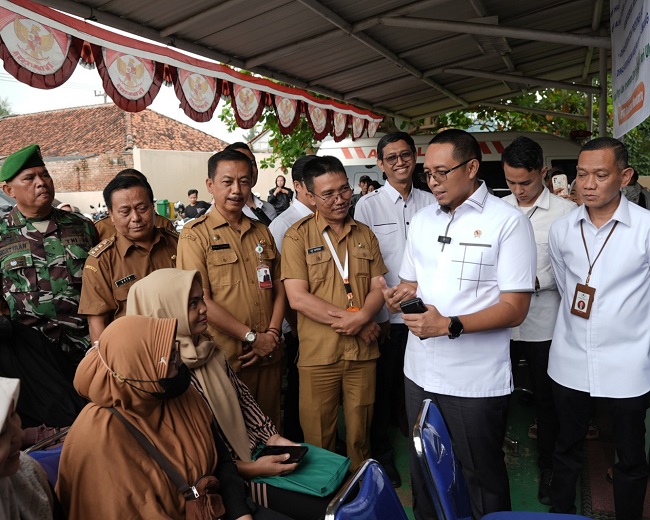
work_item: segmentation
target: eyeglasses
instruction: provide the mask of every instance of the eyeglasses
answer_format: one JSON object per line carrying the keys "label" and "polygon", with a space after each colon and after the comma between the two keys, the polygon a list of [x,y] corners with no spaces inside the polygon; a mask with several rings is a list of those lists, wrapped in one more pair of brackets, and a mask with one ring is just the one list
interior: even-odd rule
{"label": "eyeglasses", "polygon": [[326,204],[331,204],[337,199],[335,198],[341,197],[341,199],[346,200],[350,198],[352,194],[352,189],[349,184],[337,192],[329,195],[324,196],[318,195],[310,191],[314,196],[318,197]]}
{"label": "eyeglasses", "polygon": [[420,178],[423,182],[428,183],[431,178],[435,178],[439,182],[446,182],[448,174],[460,168],[476,158],[471,158],[447,170],[425,171],[421,172]]}
{"label": "eyeglasses", "polygon": [[404,163],[409,162],[413,159],[413,152],[409,150],[410,151],[405,151],[398,154],[392,154],[383,158],[384,162],[391,166],[395,165],[400,158]]}

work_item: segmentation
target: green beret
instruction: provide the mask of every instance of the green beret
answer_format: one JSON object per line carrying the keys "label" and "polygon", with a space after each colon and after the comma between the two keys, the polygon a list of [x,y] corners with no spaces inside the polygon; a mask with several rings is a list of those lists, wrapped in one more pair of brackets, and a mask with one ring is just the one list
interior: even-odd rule
{"label": "green beret", "polygon": [[29,168],[45,166],[41,153],[40,148],[37,144],[32,144],[6,157],[0,170],[0,181],[8,181],[12,179],[22,171]]}

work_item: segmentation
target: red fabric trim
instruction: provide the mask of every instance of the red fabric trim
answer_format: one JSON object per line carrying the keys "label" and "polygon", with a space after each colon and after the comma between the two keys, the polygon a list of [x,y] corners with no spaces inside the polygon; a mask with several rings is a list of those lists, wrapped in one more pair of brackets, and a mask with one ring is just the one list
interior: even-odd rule
{"label": "red fabric trim", "polygon": [[276,103],[276,95],[271,95],[272,99],[272,103],[277,117],[278,115],[278,123],[280,131],[282,135],[287,135],[291,134],[299,122],[302,114],[303,108],[303,102],[297,101],[296,112],[292,121],[289,126],[285,127],[281,124]]}
{"label": "red fabric trim", "polygon": [[[221,79],[234,81],[239,84],[246,83],[256,85],[251,87],[271,94],[280,93],[299,97],[302,101],[309,102],[341,111],[350,111],[358,115],[381,121],[384,117],[370,111],[333,100],[318,98],[301,89],[280,84],[267,79],[249,75],[238,72],[225,65],[217,64],[192,57],[168,47],[156,45],[138,40],[112,32],[92,23],[72,17],[63,13],[28,0],[11,0],[11,3],[66,26],[84,35],[77,35],[82,38],[87,35],[106,41],[106,47],[111,48],[111,43],[158,55],[162,58],[169,58],[188,65],[228,76]],[[156,59],[157,62],[167,61],[163,59]]]}
{"label": "red fabric trim", "polygon": [[0,37],[0,59],[2,57],[4,69],[17,80],[32,87],[42,89],[52,89],[62,85],[71,77],[78,63],[83,43],[83,41],[73,36],[71,40],[66,58],[62,66],[54,74],[43,75],[31,72],[20,65],[13,57]]}
{"label": "red fabric trim", "polygon": [[313,123],[307,106],[305,112],[305,116],[307,119],[309,125],[314,133],[315,138],[318,140],[323,140],[330,132],[332,128],[332,115],[331,110],[327,109],[323,109],[325,113],[326,121],[325,126],[322,132],[318,133],[315,128]]}
{"label": "red fabric trim", "polygon": [[185,114],[193,120],[199,122],[206,122],[211,120],[221,98],[222,84],[222,79],[216,79],[215,92],[215,98],[209,109],[204,112],[199,112],[194,109],[187,100],[181,83],[177,68],[169,67],[169,72],[171,73],[176,95]]}
{"label": "red fabric trim", "polygon": [[242,119],[239,113],[234,89],[232,85],[229,85],[230,99],[236,121],[238,126],[243,129],[251,129],[260,119],[263,111],[269,102],[267,92],[260,92],[260,98],[258,107],[253,116],[247,120]]}
{"label": "red fabric trim", "polygon": [[102,79],[103,86],[106,93],[120,109],[130,112],[139,112],[147,108],[153,101],[158,93],[163,80],[163,76],[164,64],[155,61],[155,69],[153,81],[148,91],[139,99],[133,100],[123,97],[118,91],[113,84],[105,64],[101,47],[96,45],[92,45],[93,54],[98,71]]}

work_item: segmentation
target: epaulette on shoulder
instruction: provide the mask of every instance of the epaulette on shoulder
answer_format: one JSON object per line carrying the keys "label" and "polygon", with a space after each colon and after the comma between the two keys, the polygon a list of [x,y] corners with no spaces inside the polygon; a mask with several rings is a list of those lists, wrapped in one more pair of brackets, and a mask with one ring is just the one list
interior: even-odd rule
{"label": "epaulette on shoulder", "polygon": [[97,258],[105,251],[109,248],[115,243],[116,238],[115,234],[107,239],[103,240],[96,246],[89,250],[88,254],[93,257]]}
{"label": "epaulette on shoulder", "polygon": [[179,238],[179,233],[175,230],[170,228],[164,227],[166,228],[157,228],[159,232],[171,236],[175,238]]}
{"label": "epaulette on shoulder", "polygon": [[184,226],[185,227],[191,228],[200,223],[206,220],[209,215],[210,214],[204,214],[186,223]]}
{"label": "epaulette on shoulder", "polygon": [[297,228],[295,229],[302,227],[300,226],[306,225],[309,221],[315,217],[314,213],[311,214],[303,218],[294,224],[292,227]]}

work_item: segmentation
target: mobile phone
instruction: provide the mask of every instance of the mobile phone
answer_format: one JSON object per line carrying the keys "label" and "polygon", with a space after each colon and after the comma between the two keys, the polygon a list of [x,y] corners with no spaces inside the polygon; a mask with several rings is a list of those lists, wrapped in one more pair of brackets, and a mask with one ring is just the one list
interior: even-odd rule
{"label": "mobile phone", "polygon": [[427,308],[423,302],[420,297],[417,297],[406,301],[401,303],[400,302],[400,306],[402,313],[406,314],[423,313],[427,312]]}
{"label": "mobile phone", "polygon": [[308,451],[308,447],[300,445],[296,446],[265,445],[258,454],[257,458],[270,455],[279,455],[289,453],[290,457],[281,463],[285,464],[299,463]]}
{"label": "mobile phone", "polygon": [[[563,196],[561,195],[567,196],[569,195],[568,188],[568,180],[566,174],[559,174],[552,177],[553,192],[558,195]],[[561,189],[561,191],[557,192],[558,189]]]}

